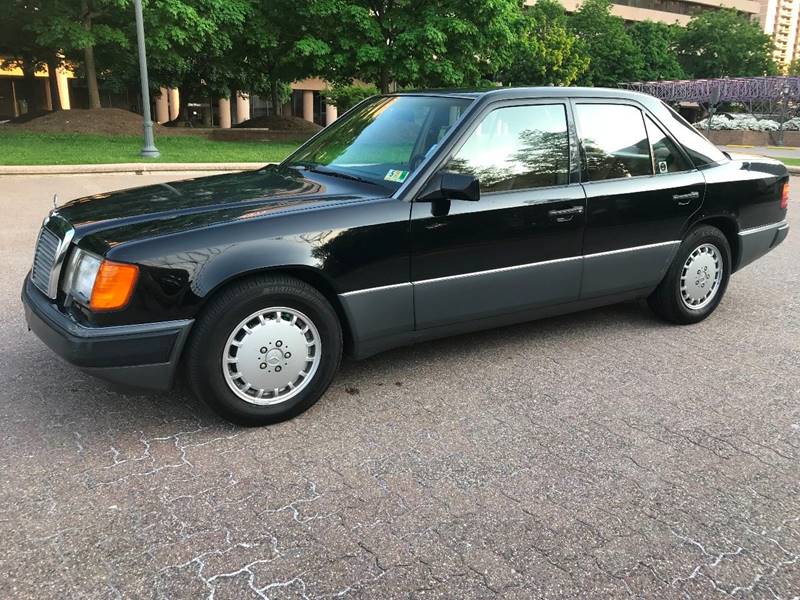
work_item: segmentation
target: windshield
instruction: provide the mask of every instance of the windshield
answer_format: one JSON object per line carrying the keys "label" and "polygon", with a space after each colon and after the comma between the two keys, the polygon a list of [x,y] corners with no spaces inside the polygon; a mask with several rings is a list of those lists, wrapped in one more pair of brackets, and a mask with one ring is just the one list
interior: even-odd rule
{"label": "windshield", "polygon": [[436,147],[450,128],[457,122],[472,100],[454,97],[410,96],[373,97],[322,132],[310,143],[284,162],[284,166],[296,166],[331,174],[365,181],[397,189]]}

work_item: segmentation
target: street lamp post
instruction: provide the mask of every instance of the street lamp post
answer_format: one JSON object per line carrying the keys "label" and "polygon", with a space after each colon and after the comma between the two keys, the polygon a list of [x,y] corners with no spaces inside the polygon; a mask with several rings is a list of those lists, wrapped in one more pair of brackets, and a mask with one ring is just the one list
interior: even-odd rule
{"label": "street lamp post", "polygon": [[160,157],[160,153],[154,144],[153,125],[151,118],[149,86],[146,57],[142,5],[141,0],[134,0],[140,74],[142,93],[143,113],[144,144],[140,153],[142,157],[155,158]]}

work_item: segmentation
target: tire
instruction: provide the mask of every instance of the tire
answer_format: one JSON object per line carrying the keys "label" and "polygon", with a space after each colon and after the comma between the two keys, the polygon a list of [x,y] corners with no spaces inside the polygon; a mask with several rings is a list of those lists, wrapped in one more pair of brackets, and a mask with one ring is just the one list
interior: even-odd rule
{"label": "tire", "polygon": [[723,297],[727,287],[731,270],[731,250],[726,237],[720,230],[712,226],[702,225],[692,230],[682,242],[673,261],[661,283],[648,298],[648,303],[655,314],[666,321],[678,324],[692,324],[704,320],[716,309]]}
{"label": "tire", "polygon": [[214,297],[194,326],[187,353],[186,378],[193,393],[224,418],[240,425],[255,426],[275,423],[289,419],[303,412],[316,403],[329,386],[341,362],[342,350],[342,330],[336,312],[321,293],[303,281],[285,275],[262,275],[235,282]]}

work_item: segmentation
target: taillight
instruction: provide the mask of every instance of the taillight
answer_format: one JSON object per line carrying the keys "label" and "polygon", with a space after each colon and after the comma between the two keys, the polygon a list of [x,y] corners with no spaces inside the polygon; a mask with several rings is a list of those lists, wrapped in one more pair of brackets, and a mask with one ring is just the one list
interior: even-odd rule
{"label": "taillight", "polygon": [[132,294],[138,275],[138,268],[134,265],[113,262],[108,260],[103,260],[98,271],[93,287],[89,306],[92,311],[103,311],[123,308],[128,302]]}
{"label": "taillight", "polygon": [[780,206],[781,209],[787,209],[789,200],[789,185],[788,181],[783,184]]}

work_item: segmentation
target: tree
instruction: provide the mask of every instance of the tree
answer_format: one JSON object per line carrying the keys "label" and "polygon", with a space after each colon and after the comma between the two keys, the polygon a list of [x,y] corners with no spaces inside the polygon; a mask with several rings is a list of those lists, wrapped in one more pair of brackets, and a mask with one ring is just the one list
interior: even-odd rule
{"label": "tree", "polygon": [[334,85],[323,93],[326,101],[336,106],[338,110],[345,111],[368,97],[378,94],[379,90],[373,85],[364,86],[356,85]]}
{"label": "tree", "polygon": [[[183,119],[188,119],[188,104],[192,99],[209,101],[217,97],[229,97],[239,86],[243,67],[240,63],[241,57],[235,50],[249,17],[253,16],[254,4],[251,0],[150,0],[144,12],[149,71],[152,89],[156,90],[162,86],[180,88],[181,114]],[[132,78],[137,79],[135,56],[130,63],[130,70],[136,73]],[[249,30],[250,35],[258,35],[257,31]]]}
{"label": "tree", "polygon": [[251,9],[242,27],[237,32],[229,60],[237,66],[234,78],[238,88],[270,98],[274,112],[287,100],[290,92],[289,84],[293,81],[312,75],[312,62],[316,56],[315,49],[306,45],[299,47],[305,36],[304,28],[296,26],[301,17],[296,0],[252,0]]}
{"label": "tree", "polygon": [[89,108],[100,108],[100,102],[97,69],[95,58],[95,46],[106,45],[126,48],[130,46],[128,38],[118,24],[114,22],[119,12],[128,4],[127,0],[82,0],[78,2],[71,0],[32,0],[30,6],[34,7],[36,14],[27,27],[39,44],[54,51],[63,51],[68,59],[82,62],[84,75],[89,93]]}
{"label": "tree", "polygon": [[573,31],[568,27],[566,13],[562,5],[555,0],[539,0],[522,14],[514,31],[515,39],[512,48],[510,63],[498,76],[503,83],[509,85],[570,85],[589,69],[590,60]]}
{"label": "tree", "polygon": [[652,21],[635,22],[629,27],[628,31],[635,44],[638,48],[643,60],[638,79],[645,81],[681,79],[685,77],[685,73],[676,56],[675,46],[679,32],[678,26]]}
{"label": "tree", "polygon": [[600,86],[615,86],[622,82],[638,80],[643,66],[643,58],[639,48],[628,33],[622,18],[611,15],[611,0],[586,0],[568,21],[570,26],[579,39],[584,51],[591,58],[590,67],[578,80],[581,84]]}
{"label": "tree", "polygon": [[787,75],[792,76],[796,76],[800,75],[800,59],[793,59],[786,69]]}
{"label": "tree", "polygon": [[498,71],[508,60],[515,18],[519,10],[517,0],[309,0],[303,4],[303,21],[309,29],[300,44],[300,49],[313,58],[313,66],[317,72],[333,82],[350,83],[355,78],[376,84],[382,92],[388,92],[393,84],[403,87],[471,86],[479,84]]}
{"label": "tree", "polygon": [[24,94],[29,101],[33,100],[32,111],[43,107],[38,102],[38,83],[35,78],[35,74],[47,68],[49,77],[49,86],[53,110],[59,110],[61,105],[60,91],[57,84],[56,70],[64,65],[63,46],[53,43],[50,37],[41,33],[49,27],[50,15],[45,14],[44,8],[52,8],[50,5],[26,0],[11,0],[4,13],[0,30],[0,53],[4,58],[3,63],[8,66],[17,67],[22,69]]}
{"label": "tree", "polygon": [[677,45],[679,58],[686,72],[693,78],[710,78],[730,76],[757,76],[777,73],[777,67],[772,57],[773,45],[771,37],[762,32],[757,22],[753,21],[731,9],[720,9],[701,13],[690,21],[679,37]]}

